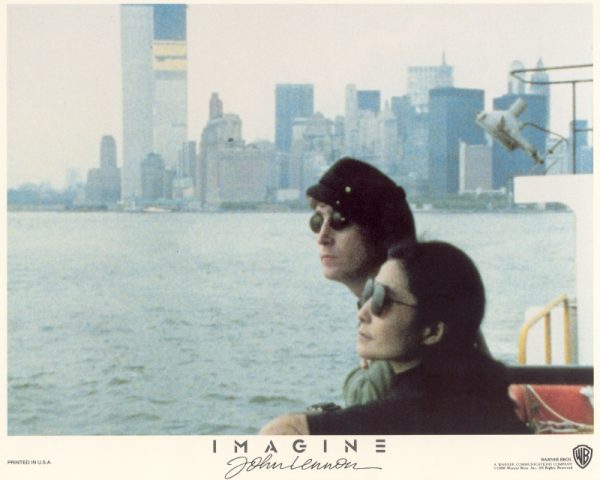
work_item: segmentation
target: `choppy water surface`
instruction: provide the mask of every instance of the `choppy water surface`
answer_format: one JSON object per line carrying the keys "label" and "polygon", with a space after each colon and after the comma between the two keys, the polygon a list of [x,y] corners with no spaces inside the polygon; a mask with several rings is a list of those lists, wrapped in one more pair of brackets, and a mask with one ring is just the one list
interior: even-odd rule
{"label": "choppy water surface", "polygon": [[[356,364],[354,344],[356,320],[353,297],[342,285],[324,280],[304,213],[149,214],[13,212],[8,214],[8,432],[13,435],[126,434],[252,434],[272,416],[324,400],[340,401],[340,386],[347,371]],[[417,214],[417,228],[426,238],[447,240],[466,250],[478,264],[487,287],[488,303],[484,331],[494,354],[508,363],[515,358],[517,333],[527,306],[543,304],[562,292],[574,293],[574,217],[568,213],[435,213]]]}

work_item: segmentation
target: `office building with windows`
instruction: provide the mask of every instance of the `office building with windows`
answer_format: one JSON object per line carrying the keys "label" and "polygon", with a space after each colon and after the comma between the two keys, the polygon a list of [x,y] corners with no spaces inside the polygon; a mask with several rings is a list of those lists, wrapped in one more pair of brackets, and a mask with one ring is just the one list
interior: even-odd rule
{"label": "office building with windows", "polygon": [[429,100],[429,91],[435,88],[453,87],[453,67],[446,64],[445,54],[442,55],[442,63],[438,66],[409,66],[407,72],[407,93],[413,106],[419,111],[427,111]]}
{"label": "office building with windows", "polygon": [[275,143],[277,150],[288,152],[292,144],[293,128],[294,119],[299,117],[306,118],[314,115],[314,89],[312,84],[277,84],[275,94]]}
{"label": "office building with windows", "polygon": [[154,151],[160,154],[164,160],[167,168],[175,169],[178,161],[178,153],[187,138],[187,54],[186,31],[186,5],[160,5],[156,4],[154,8],[154,38],[152,47],[153,61],[154,85]]}
{"label": "office building with windows", "polygon": [[379,90],[357,90],[356,94],[357,98],[357,105],[359,110],[370,111],[377,115],[381,109],[381,94]]}
{"label": "office building with windows", "polygon": [[115,140],[112,136],[106,135],[102,137],[100,145],[100,164],[99,168],[89,169],[87,177],[87,181],[85,187],[85,195],[86,203],[92,205],[108,205],[115,204],[121,199],[121,171],[117,166],[117,153]]}
{"label": "office building with windows", "polygon": [[471,193],[490,192],[492,189],[492,150],[490,145],[469,145],[461,141],[459,147],[459,194]]}
{"label": "office building with windows", "polygon": [[429,186],[431,195],[457,194],[459,190],[459,168],[460,146],[461,141],[469,145],[480,145],[485,143],[484,131],[475,122],[476,115],[484,109],[484,91],[477,89],[439,88],[430,91],[429,112],[428,156],[429,160]]}

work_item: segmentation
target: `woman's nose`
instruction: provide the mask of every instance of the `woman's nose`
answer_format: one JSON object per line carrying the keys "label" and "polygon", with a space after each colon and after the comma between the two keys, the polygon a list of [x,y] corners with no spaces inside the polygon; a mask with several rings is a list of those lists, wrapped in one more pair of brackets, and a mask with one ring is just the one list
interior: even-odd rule
{"label": "woman's nose", "polygon": [[371,320],[371,314],[370,305],[371,299],[369,299],[360,307],[357,313],[357,317],[360,323],[369,323]]}

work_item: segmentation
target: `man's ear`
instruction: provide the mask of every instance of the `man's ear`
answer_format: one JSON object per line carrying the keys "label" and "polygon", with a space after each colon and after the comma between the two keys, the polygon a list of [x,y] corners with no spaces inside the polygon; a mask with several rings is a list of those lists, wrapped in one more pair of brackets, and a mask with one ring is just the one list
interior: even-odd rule
{"label": "man's ear", "polygon": [[445,323],[441,322],[437,322],[431,326],[425,327],[422,332],[422,339],[421,343],[424,345],[431,346],[437,344],[443,337],[445,333],[446,327]]}

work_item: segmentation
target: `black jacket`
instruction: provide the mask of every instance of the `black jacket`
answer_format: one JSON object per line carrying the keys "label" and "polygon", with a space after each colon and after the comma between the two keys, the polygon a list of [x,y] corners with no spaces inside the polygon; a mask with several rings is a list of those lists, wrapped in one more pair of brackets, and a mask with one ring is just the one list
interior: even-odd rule
{"label": "black jacket", "polygon": [[419,366],[397,375],[393,388],[384,399],[365,405],[316,414],[308,414],[309,433],[316,435],[349,434],[359,435],[393,434],[522,434],[530,432],[516,416],[514,406],[508,395],[508,386],[504,365],[477,351],[457,355],[442,354],[425,359]]}

